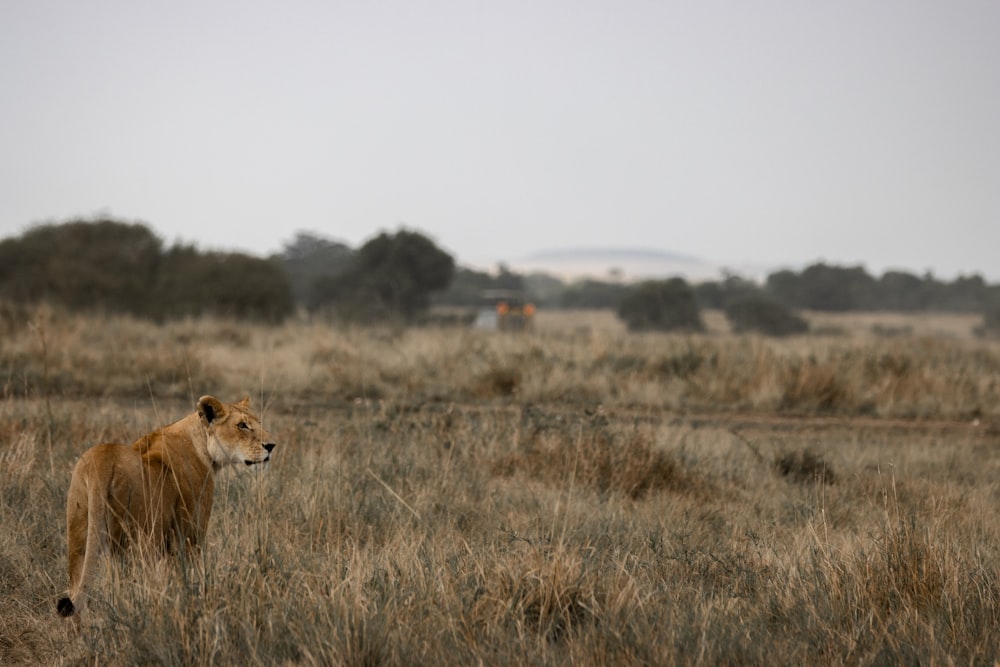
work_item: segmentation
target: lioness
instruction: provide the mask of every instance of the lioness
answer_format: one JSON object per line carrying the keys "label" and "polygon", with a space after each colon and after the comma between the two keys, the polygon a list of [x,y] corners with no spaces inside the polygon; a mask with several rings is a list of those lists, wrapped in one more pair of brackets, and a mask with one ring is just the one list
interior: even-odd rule
{"label": "lioness", "polygon": [[72,616],[85,602],[85,590],[97,569],[99,556],[107,550],[120,551],[126,544],[139,540],[153,549],[168,552],[199,545],[204,538],[212,507],[215,473],[224,466],[232,464],[254,465],[267,462],[275,445],[249,408],[249,396],[236,404],[224,404],[212,396],[203,396],[198,401],[195,413],[138,439],[130,447],[118,444],[98,444],[86,450],[74,467],[67,502],[67,532],[70,593],[57,602],[57,612],[64,617]]}

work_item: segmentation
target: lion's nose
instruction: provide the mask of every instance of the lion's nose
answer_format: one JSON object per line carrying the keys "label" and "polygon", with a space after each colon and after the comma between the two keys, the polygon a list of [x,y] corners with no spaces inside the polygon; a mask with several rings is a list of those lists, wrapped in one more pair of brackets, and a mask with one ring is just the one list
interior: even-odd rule
{"label": "lion's nose", "polygon": [[263,444],[264,449],[269,453],[273,450],[276,445],[274,444],[276,443],[267,443]]}

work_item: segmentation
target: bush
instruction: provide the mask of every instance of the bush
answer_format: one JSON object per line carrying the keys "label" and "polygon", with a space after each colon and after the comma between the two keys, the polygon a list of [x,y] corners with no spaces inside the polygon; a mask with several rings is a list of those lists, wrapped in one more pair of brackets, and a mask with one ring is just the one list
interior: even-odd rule
{"label": "bush", "polygon": [[21,236],[0,242],[0,296],[18,303],[36,303],[43,300],[75,309],[99,309],[109,312],[137,312],[143,308],[156,274],[161,252],[161,242],[152,231],[143,225],[101,219],[93,221],[76,220],[63,224],[46,224],[33,227]]}
{"label": "bush", "polygon": [[983,312],[981,325],[975,328],[975,333],[981,337],[1000,338],[1000,300],[985,308]]}
{"label": "bush", "polygon": [[693,291],[685,281],[678,277],[663,281],[650,281],[644,282],[628,290],[619,302],[617,313],[631,331],[655,330],[662,331],[704,331],[704,327]]}
{"label": "bush", "polygon": [[725,314],[733,331],[737,333],[752,331],[771,336],[783,336],[808,332],[808,323],[785,306],[765,296],[759,295],[748,295],[728,303]]}

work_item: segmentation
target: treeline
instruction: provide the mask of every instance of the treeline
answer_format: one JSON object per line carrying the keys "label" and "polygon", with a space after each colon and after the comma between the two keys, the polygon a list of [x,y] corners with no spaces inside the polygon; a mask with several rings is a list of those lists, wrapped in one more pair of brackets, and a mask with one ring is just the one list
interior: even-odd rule
{"label": "treeline", "polygon": [[[962,278],[950,283],[942,283],[929,278],[922,280],[901,279],[905,274],[891,272],[876,280],[867,276],[862,269],[832,267],[817,263],[798,274],[786,271],[772,274],[763,285],[734,276],[719,281],[690,285],[678,278],[658,281],[647,281],[630,287],[618,303],[617,313],[630,330],[699,331],[703,329],[701,310],[705,308],[719,309],[723,312],[734,332],[754,332],[777,336],[805,333],[809,328],[807,321],[798,312],[802,310],[827,311],[944,311],[976,313],[983,316],[982,324],[976,328],[976,334],[984,336],[1000,336],[1000,286],[987,284],[979,278]],[[892,289],[899,285],[907,286],[905,290]],[[862,285],[868,285],[869,291],[860,290]]]}
{"label": "treeline", "polygon": [[275,262],[239,253],[202,252],[189,245],[165,246],[148,226],[111,220],[79,221],[35,226],[18,237],[0,240],[0,299],[15,303],[49,302],[74,310],[96,310],[109,313],[129,314],[158,320],[207,314],[279,323],[295,309],[288,282],[281,266]]}
{"label": "treeline", "polygon": [[[819,311],[925,311],[978,313],[1000,302],[1000,285],[990,285],[979,275],[957,277],[953,282],[940,280],[931,275],[920,276],[900,271],[889,271],[876,278],[861,267],[842,267],[816,263],[799,272],[784,270],[772,273],[761,283],[733,275],[691,285],[700,307],[722,310],[733,300],[750,295],[765,296],[789,308]],[[454,282],[445,290],[435,295],[435,303],[443,305],[474,305],[480,302],[482,291],[493,289],[518,289],[545,308],[616,309],[623,298],[636,288],[636,284],[590,279],[566,282],[545,274],[517,274],[502,266],[492,273],[462,268],[457,271]]]}
{"label": "treeline", "polygon": [[929,274],[923,277],[900,271],[891,271],[875,278],[861,267],[837,267],[818,262],[799,272],[787,270],[771,273],[762,284],[735,275],[691,285],[679,278],[632,283],[608,282],[590,279],[566,283],[545,274],[519,275],[502,266],[494,274],[461,268],[451,286],[436,296],[436,302],[445,305],[473,305],[484,291],[496,289],[517,289],[545,308],[613,309],[631,330],[702,331],[701,309],[722,310],[734,331],[754,331],[770,335],[788,335],[806,332],[809,326],[797,311],[925,311],[982,313],[981,334],[1000,335],[1000,285],[989,285],[978,275],[960,277],[952,281],[942,281]]}
{"label": "treeline", "polygon": [[702,307],[724,310],[735,330],[753,330],[777,334],[797,333],[805,330],[805,323],[794,311],[806,310],[832,312],[865,311],[918,312],[926,311],[982,314],[984,323],[977,330],[982,335],[1000,335],[1000,285],[989,285],[980,275],[961,276],[952,281],[942,281],[929,274],[922,277],[902,271],[888,271],[877,277],[868,274],[863,267],[840,267],[818,262],[799,272],[785,270],[771,273],[762,285],[731,275],[722,280],[694,285],[693,290]]}
{"label": "treeline", "polygon": [[765,288],[768,293],[791,307],[823,311],[846,311],[857,310],[880,311],[923,311],[980,312],[1000,298],[1000,286],[987,284],[980,275],[961,276],[950,282],[938,280],[932,275],[919,276],[901,271],[889,271],[876,278],[865,271],[863,267],[840,267],[817,263],[798,273],[786,270],[773,273],[767,277]]}
{"label": "treeline", "polygon": [[233,252],[204,251],[183,243],[168,246],[144,224],[103,219],[39,225],[18,236],[0,241],[0,301],[15,303],[51,302],[72,309],[131,314],[160,321],[204,314],[277,323],[298,310],[348,321],[420,321],[432,305],[481,308],[485,291],[514,289],[544,308],[614,309],[635,328],[679,327],[698,331],[697,310],[721,308],[752,328],[761,318],[780,323],[781,330],[794,333],[802,327],[793,310],[839,311],[860,310],[977,312],[1000,321],[1000,285],[990,285],[976,275],[945,281],[894,270],[875,278],[861,267],[841,267],[817,263],[799,272],[785,270],[770,274],[762,284],[736,276],[690,285],[679,279],[632,284],[615,281],[584,280],[567,283],[547,274],[519,274],[502,265],[493,273],[456,266],[453,258],[421,233],[403,229],[392,233],[382,232],[357,249],[317,235],[299,232],[279,253],[266,259]]}
{"label": "treeline", "polygon": [[340,243],[301,233],[279,254],[266,259],[235,252],[202,251],[191,245],[178,244],[168,247],[144,224],[104,219],[37,225],[21,235],[0,241],[0,301],[15,304],[50,303],[70,309],[135,315],[161,321],[204,314],[278,324],[300,308],[345,320],[365,322],[390,319],[411,322],[430,307],[430,294],[452,283],[454,259],[421,234],[407,230],[379,234],[356,251]]}

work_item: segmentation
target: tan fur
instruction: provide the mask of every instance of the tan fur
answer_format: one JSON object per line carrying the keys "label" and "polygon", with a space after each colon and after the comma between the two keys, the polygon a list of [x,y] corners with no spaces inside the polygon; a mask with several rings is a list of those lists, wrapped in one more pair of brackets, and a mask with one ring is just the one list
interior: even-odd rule
{"label": "tan fur", "polygon": [[223,404],[213,396],[204,396],[198,400],[196,412],[178,421],[139,438],[130,447],[118,444],[98,444],[86,451],[74,467],[67,500],[67,533],[70,588],[68,597],[60,598],[57,608],[61,615],[70,616],[86,602],[85,589],[96,573],[99,557],[108,551],[118,552],[128,544],[138,542],[152,549],[168,553],[200,545],[204,539],[212,508],[215,473],[225,465],[265,463],[275,445],[249,408],[249,397],[236,404]]}

